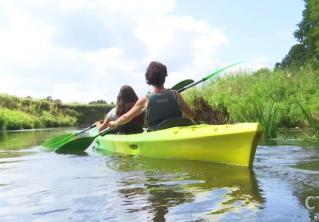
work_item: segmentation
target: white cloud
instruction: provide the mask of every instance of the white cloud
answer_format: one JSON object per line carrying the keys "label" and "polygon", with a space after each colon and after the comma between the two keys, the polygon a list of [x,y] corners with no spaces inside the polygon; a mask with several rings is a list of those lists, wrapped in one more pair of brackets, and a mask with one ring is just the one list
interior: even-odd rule
{"label": "white cloud", "polygon": [[181,16],[173,15],[175,4],[175,0],[140,0],[136,1],[122,0],[63,0],[55,1],[51,0],[5,1],[0,0],[5,16],[5,22],[0,23],[0,91],[24,96],[41,97],[51,96],[66,101],[80,101],[85,102],[102,98],[109,101],[114,100],[120,86],[124,84],[131,84],[141,96],[148,90],[144,80],[144,75],[146,67],[151,60],[159,60],[166,64],[169,71],[168,86],[186,78],[198,79],[219,65],[218,52],[229,42],[222,29],[212,27],[207,21],[199,20],[187,15]]}
{"label": "white cloud", "polygon": [[33,65],[41,64],[42,60],[50,55],[46,54],[51,47],[50,42],[54,33],[54,27],[44,23],[40,20],[35,19],[31,16],[20,11],[15,12],[11,11],[8,17],[8,23],[4,27],[0,29],[0,46],[1,50],[0,55],[0,60],[3,62],[13,62],[17,64],[26,65],[26,64]]}
{"label": "white cloud", "polygon": [[246,69],[252,71],[257,70],[263,68],[268,68],[272,65],[270,65],[270,60],[265,56],[261,56],[256,58],[251,61],[246,62],[244,63],[240,66],[242,69]]}
{"label": "white cloud", "polygon": [[196,20],[189,16],[170,16],[164,15],[162,16],[152,16],[148,17],[142,16],[136,17],[137,27],[135,34],[145,45],[149,53],[149,54],[145,59],[145,61],[157,60],[163,61],[168,67],[170,73],[174,73],[177,77],[168,79],[173,81],[180,80],[191,73],[193,73],[193,78],[200,78],[201,73],[210,71],[217,63],[219,50],[226,44],[228,40],[222,31],[218,29],[213,29],[206,21],[200,20]]}
{"label": "white cloud", "polygon": [[[132,1],[126,0],[106,0],[108,1],[102,0],[59,0],[59,7],[64,10],[68,11],[72,11],[81,10],[84,8],[89,9],[100,9],[105,12],[116,13],[120,13],[120,14],[128,16],[142,14],[147,14],[151,15],[158,14],[162,14],[170,12],[174,9],[175,5],[175,0],[160,0],[162,1],[154,0],[136,0]],[[48,2],[53,2],[49,0]]]}
{"label": "white cloud", "polygon": [[15,87],[14,83],[18,81],[17,77],[4,73],[0,73],[0,88],[2,92],[7,92],[11,90],[11,89]]}

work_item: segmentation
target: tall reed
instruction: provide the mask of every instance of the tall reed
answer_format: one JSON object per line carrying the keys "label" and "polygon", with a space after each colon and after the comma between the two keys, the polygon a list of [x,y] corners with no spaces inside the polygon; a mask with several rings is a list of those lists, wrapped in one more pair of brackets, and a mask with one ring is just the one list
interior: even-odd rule
{"label": "tall reed", "polygon": [[306,109],[305,106],[303,106],[297,99],[297,103],[300,108],[302,111],[309,125],[312,129],[314,132],[314,137],[315,135],[318,139],[319,137],[319,120],[315,119],[309,110]]}
{"label": "tall reed", "polygon": [[256,117],[257,120],[262,124],[263,128],[263,133],[264,137],[269,138],[273,138],[277,137],[277,133],[280,116],[280,111],[278,110],[278,106],[276,102],[268,101],[265,106],[259,103],[253,103],[254,108]]}

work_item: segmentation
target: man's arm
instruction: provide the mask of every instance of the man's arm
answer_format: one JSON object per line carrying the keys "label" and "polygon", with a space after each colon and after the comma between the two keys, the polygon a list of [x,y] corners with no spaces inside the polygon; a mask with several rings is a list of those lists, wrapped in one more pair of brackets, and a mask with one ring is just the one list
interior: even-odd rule
{"label": "man's arm", "polygon": [[176,92],[178,104],[183,114],[184,114],[188,117],[192,119],[195,118],[196,114],[196,112],[192,110],[190,106],[186,103],[180,94],[180,93]]}
{"label": "man's arm", "polygon": [[115,121],[111,121],[109,124],[110,127],[115,129],[116,128],[129,122],[137,116],[141,114],[144,110],[147,104],[147,97],[142,97],[144,98],[139,99],[136,103],[128,112],[124,114],[116,120]]}

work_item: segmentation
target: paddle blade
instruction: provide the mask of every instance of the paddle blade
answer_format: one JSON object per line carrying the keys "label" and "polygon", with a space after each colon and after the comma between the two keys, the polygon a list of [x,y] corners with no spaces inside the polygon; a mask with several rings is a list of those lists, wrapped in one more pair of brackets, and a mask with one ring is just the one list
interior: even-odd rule
{"label": "paddle blade", "polygon": [[184,87],[193,83],[194,83],[194,80],[190,79],[185,79],[187,80],[184,80],[178,83],[171,88],[173,90],[178,90]]}
{"label": "paddle blade", "polygon": [[48,148],[54,149],[57,144],[59,144],[60,141],[65,141],[69,138],[73,136],[75,134],[69,133],[67,134],[65,134],[57,136],[53,138],[47,140],[42,143],[41,146]]}
{"label": "paddle blade", "polygon": [[54,151],[57,153],[62,154],[72,154],[81,153],[85,151],[91,144],[95,138],[94,136],[90,137],[85,137],[77,138],[61,143],[55,147]]}

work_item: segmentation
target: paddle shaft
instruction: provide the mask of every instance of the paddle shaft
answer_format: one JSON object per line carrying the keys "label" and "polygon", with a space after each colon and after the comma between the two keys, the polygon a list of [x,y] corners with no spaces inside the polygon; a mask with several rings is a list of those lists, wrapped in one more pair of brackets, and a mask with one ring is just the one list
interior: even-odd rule
{"label": "paddle shaft", "polygon": [[237,65],[243,62],[238,62],[236,63],[235,63],[220,69],[208,75],[200,80],[189,85],[185,86],[182,88],[178,90],[176,90],[180,93],[186,90],[203,82],[220,73],[226,70],[227,69]]}
{"label": "paddle shaft", "polygon": [[85,128],[78,132],[73,135],[76,136],[82,133],[95,127],[95,123],[92,124],[92,125],[86,128]]}
{"label": "paddle shaft", "polygon": [[205,79],[200,79],[202,80],[193,83],[182,88],[176,91],[180,93],[188,89],[201,83],[207,80]]}

